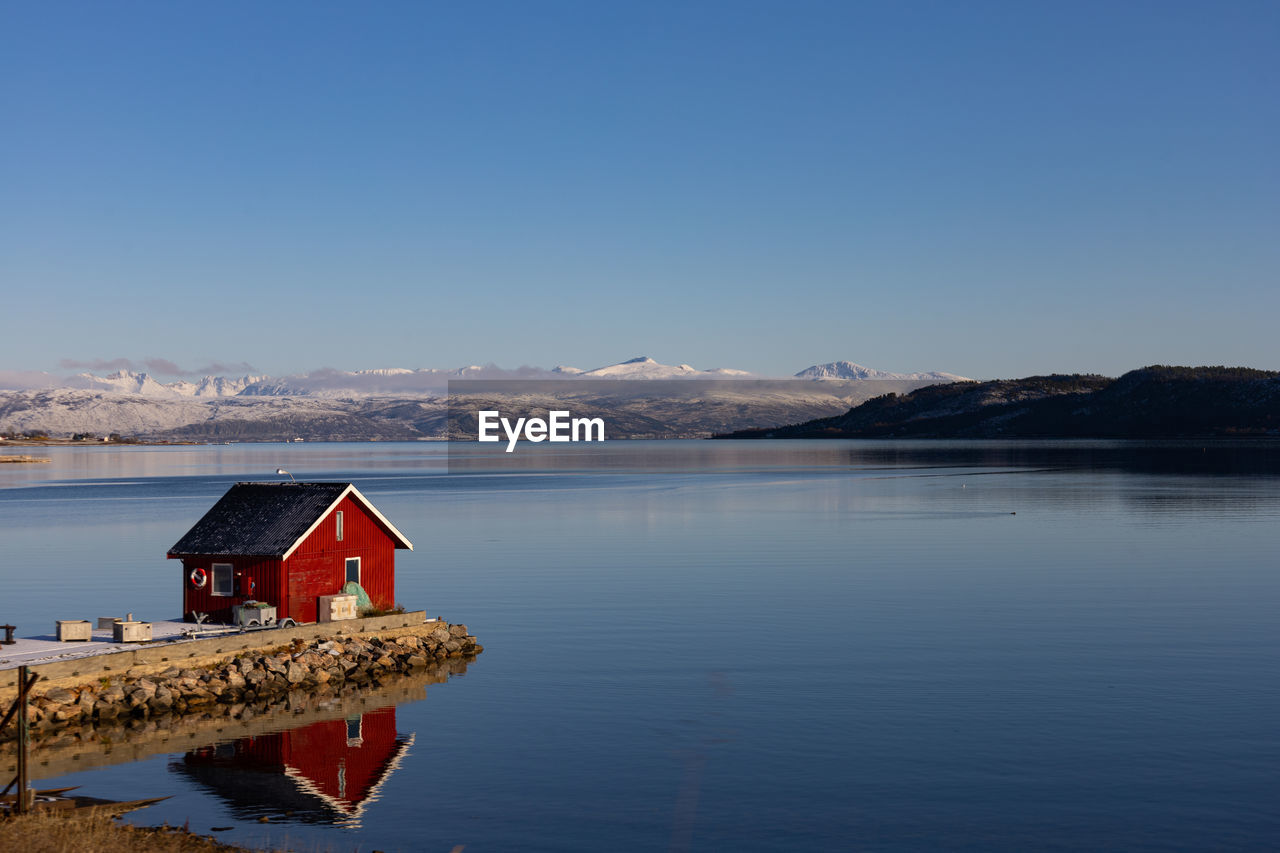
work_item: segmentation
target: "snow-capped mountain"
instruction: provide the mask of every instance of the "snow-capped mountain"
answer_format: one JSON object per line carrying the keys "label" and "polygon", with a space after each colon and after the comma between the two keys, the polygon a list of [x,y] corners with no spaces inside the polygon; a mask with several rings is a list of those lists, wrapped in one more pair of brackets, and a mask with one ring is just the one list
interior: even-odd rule
{"label": "snow-capped mountain", "polygon": [[267,378],[263,376],[245,376],[237,378],[206,376],[196,383],[184,381],[169,383],[164,386],[182,396],[201,397],[227,397],[239,395],[246,387]]}
{"label": "snow-capped mountain", "polygon": [[585,371],[579,371],[575,368],[557,368],[557,370],[585,379],[625,379],[629,380],[678,379],[716,379],[755,378],[754,374],[741,370],[722,368],[699,370],[687,364],[672,365],[664,365],[647,356],[641,356],[620,363]]}
{"label": "snow-capped mountain", "polygon": [[411,375],[418,371],[406,368],[376,368],[374,369],[369,369],[353,371],[351,375],[364,376],[396,376]]}
{"label": "snow-capped mountain", "polygon": [[[163,384],[146,373],[122,370],[103,376],[82,372],[63,381],[59,387],[156,399],[254,397],[312,397],[332,399],[352,399],[368,397],[435,397],[445,394],[450,380],[537,380],[541,379],[630,380],[713,379],[760,379],[765,378],[744,370],[728,368],[699,369],[687,364],[666,365],[644,355],[614,364],[585,370],[563,364],[551,370],[535,367],[504,369],[492,364],[473,365],[452,369],[426,368],[379,368],[348,371],[328,368],[284,377],[244,376],[239,378],[207,376],[197,381],[181,380]],[[812,366],[794,375],[801,380],[894,380],[943,382],[962,381],[964,377],[944,372],[900,373],[879,370],[847,361]]]}
{"label": "snow-capped mountain", "polygon": [[279,378],[267,377],[245,388],[240,396],[304,396],[337,399],[382,396],[438,396],[446,392],[449,381],[468,379],[537,379],[564,378],[544,369],[525,367],[510,370],[491,365],[471,365],[454,369],[422,368],[415,369],[387,368],[347,371],[326,369]]}
{"label": "snow-capped mountain", "polygon": [[438,393],[447,385],[449,371],[433,369],[414,370],[399,368],[384,368],[367,370],[347,371],[327,369],[283,377],[267,377],[245,388],[241,395],[247,397],[312,397],[345,398],[385,394]]}
{"label": "snow-capped mountain", "polygon": [[796,378],[814,380],[932,380],[940,382],[972,381],[955,374],[940,372],[899,373],[879,370],[848,361],[838,361],[825,364],[812,366],[795,374]]}
{"label": "snow-capped mountain", "polygon": [[146,373],[139,373],[123,369],[101,378],[90,373],[80,373],[66,380],[64,387],[158,398],[193,397],[226,397],[238,395],[248,386],[265,378],[249,376],[234,378],[207,376],[196,382],[182,380],[165,384],[159,382]]}

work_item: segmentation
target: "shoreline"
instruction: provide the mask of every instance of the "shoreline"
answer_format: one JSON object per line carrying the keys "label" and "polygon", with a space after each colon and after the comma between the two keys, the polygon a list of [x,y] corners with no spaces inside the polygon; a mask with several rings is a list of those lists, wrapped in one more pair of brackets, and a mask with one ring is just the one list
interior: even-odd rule
{"label": "shoreline", "polygon": [[[425,699],[430,689],[466,672],[476,657],[466,656],[428,664],[426,668],[407,672],[384,672],[365,682],[330,682],[311,690],[292,690],[272,701],[210,704],[192,713],[140,717],[128,716],[44,732],[29,745],[30,770],[33,781],[52,779],[73,773],[146,760],[154,755],[190,751],[230,739],[267,734]],[[0,773],[16,774],[16,744],[11,740],[0,744]]]}
{"label": "shoreline", "polygon": [[197,446],[219,444],[214,442],[155,440],[124,438],[111,441],[52,437],[43,439],[35,438],[0,438],[0,448],[7,447],[59,447],[63,446],[86,447],[142,446],[162,446],[166,445]]}
{"label": "shoreline", "polygon": [[[23,850],[29,853],[59,853],[66,850],[127,850],[139,853],[245,853],[262,849],[218,840],[214,835],[198,833],[187,828],[167,825],[143,826],[116,822],[108,812],[94,811],[89,814],[61,814],[49,811],[10,817],[0,822],[0,849]],[[266,853],[286,853],[289,848],[273,846],[265,849]]]}
{"label": "shoreline", "polygon": [[[266,644],[260,632],[159,644],[172,654],[175,647],[248,640],[258,645],[194,662],[141,664],[90,682],[80,676],[38,681],[29,695],[28,770],[32,783],[91,769],[141,761],[159,753],[190,752],[233,738],[255,737],[367,713],[426,697],[427,689],[462,674],[484,649],[465,626],[438,619],[365,630],[354,620],[300,628],[325,628],[316,636]],[[0,847],[7,847],[5,840],[38,837],[48,851],[80,847],[92,840],[98,850],[124,846],[149,853],[176,851],[243,851],[252,849],[185,826],[134,825],[113,820],[112,801],[101,806],[68,811],[49,809],[0,821]],[[132,656],[137,649],[126,650],[31,667],[59,672],[64,668]],[[7,731],[0,739],[0,772],[17,773],[18,739]],[[380,624],[390,617],[372,617]]]}
{"label": "shoreline", "polygon": [[[136,665],[114,670],[102,663],[137,651],[133,650],[31,667],[31,671],[55,676],[35,683],[29,696],[31,743],[38,750],[40,743],[67,732],[78,733],[140,721],[142,725],[163,718],[207,714],[221,706],[218,716],[240,719],[263,713],[282,703],[295,703],[308,696],[350,685],[369,685],[383,677],[413,673],[452,661],[471,661],[484,650],[464,625],[437,621],[351,633],[343,632],[340,627],[351,623],[327,623],[327,630],[310,637],[277,637],[233,649],[223,647],[213,654],[170,661],[168,655],[153,663],[131,661]],[[7,754],[14,746],[16,734],[8,731],[0,735],[0,750]],[[213,640],[168,644],[169,649],[197,643],[225,642],[224,637]],[[16,693],[16,668],[3,671],[12,677],[11,693]]]}

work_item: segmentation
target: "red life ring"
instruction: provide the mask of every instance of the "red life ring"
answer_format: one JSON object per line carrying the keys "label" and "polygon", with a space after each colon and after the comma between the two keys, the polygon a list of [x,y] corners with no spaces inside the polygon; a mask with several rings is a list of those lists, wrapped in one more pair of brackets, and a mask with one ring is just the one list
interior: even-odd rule
{"label": "red life ring", "polygon": [[198,589],[202,589],[206,586],[208,578],[207,572],[203,568],[197,567],[191,571],[189,578],[194,588]]}

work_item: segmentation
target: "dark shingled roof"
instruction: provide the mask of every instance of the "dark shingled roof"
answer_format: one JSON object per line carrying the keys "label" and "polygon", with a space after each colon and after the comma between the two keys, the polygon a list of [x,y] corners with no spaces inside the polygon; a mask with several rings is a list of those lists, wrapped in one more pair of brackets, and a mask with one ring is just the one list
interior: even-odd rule
{"label": "dark shingled roof", "polygon": [[282,557],[334,503],[351,484],[344,483],[254,483],[242,482],[234,485],[168,552],[169,556],[194,555],[254,555]]}

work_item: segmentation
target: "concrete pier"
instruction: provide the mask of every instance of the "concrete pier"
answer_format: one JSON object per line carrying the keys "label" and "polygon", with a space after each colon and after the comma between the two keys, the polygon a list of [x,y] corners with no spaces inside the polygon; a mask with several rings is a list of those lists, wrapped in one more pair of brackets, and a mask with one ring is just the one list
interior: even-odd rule
{"label": "concrete pier", "polygon": [[123,674],[135,670],[140,674],[161,671],[175,665],[197,668],[215,663],[238,653],[267,650],[291,644],[297,639],[305,643],[320,638],[359,636],[393,637],[442,622],[437,619],[428,620],[424,610],[330,623],[323,623],[240,633],[233,628],[209,638],[185,639],[179,630],[195,626],[179,622],[155,622],[154,642],[139,644],[118,644],[108,641],[111,631],[94,630],[94,640],[87,643],[59,643],[52,637],[19,639],[13,646],[0,646],[0,705],[12,702],[17,693],[16,667],[25,664],[41,678],[33,692],[40,694],[54,687],[65,687]]}

